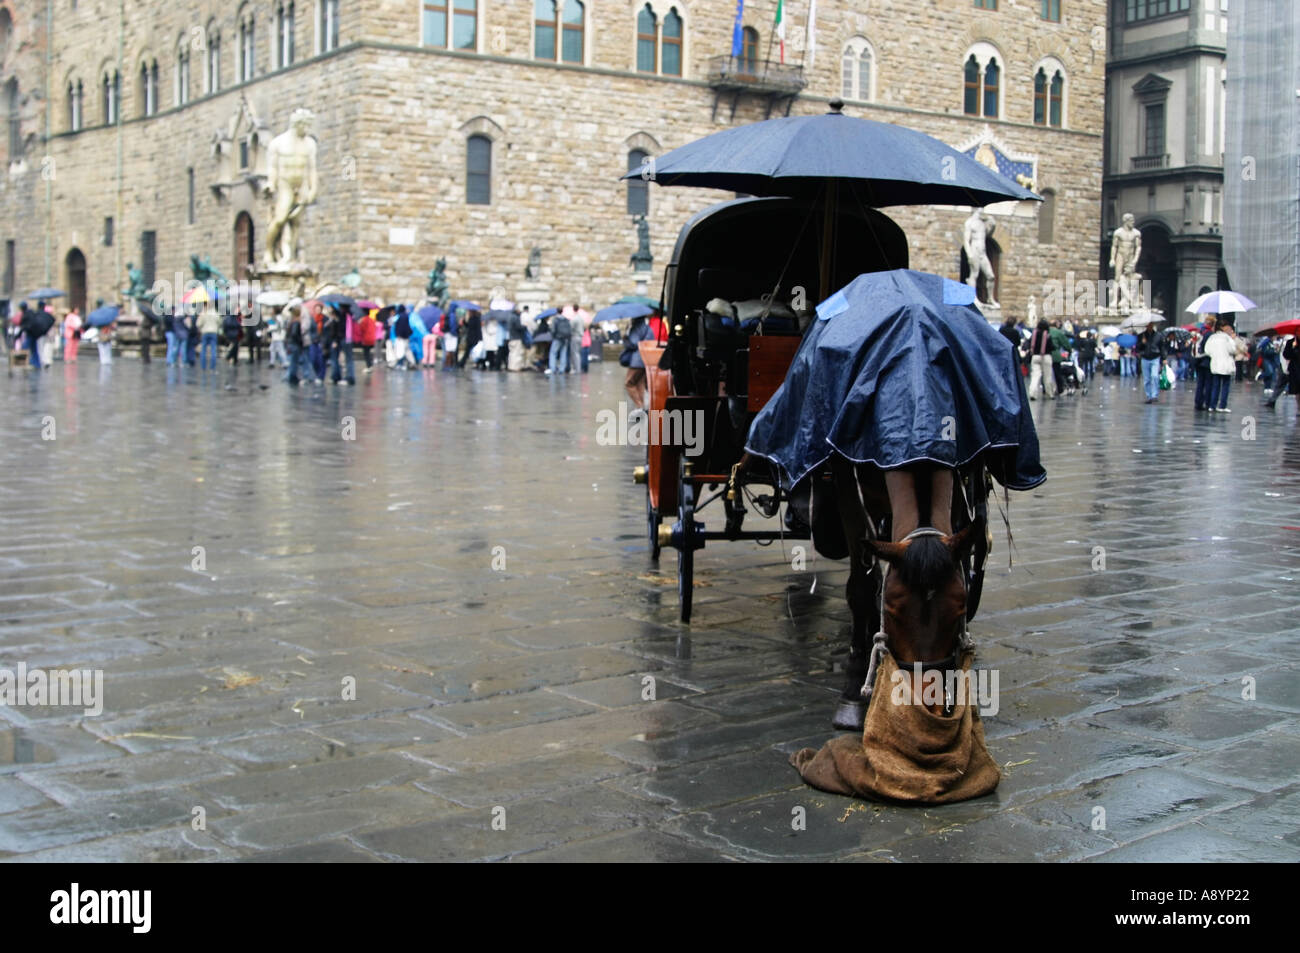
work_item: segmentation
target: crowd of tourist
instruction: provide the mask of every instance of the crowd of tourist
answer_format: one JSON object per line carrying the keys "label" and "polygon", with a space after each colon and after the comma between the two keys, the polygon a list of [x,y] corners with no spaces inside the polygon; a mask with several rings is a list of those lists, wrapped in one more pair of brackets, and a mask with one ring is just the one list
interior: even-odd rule
{"label": "crowd of tourist", "polygon": [[[210,304],[178,307],[155,318],[142,330],[141,358],[151,361],[149,338],[163,332],[166,365],[196,367],[202,371],[216,370],[219,359],[236,366],[244,349],[248,363],[261,363],[265,350],[268,367],[281,369],[283,379],[293,386],[331,382],[345,386],[355,384],[358,354],[365,374],[381,363],[391,369],[415,370],[439,368],[552,374],[587,373],[605,340],[619,338],[615,326],[598,326],[590,313],[575,303],[534,313],[505,299],[495,299],[487,310],[463,301],[441,308],[432,305],[362,308],[343,300],[306,301],[291,299],[285,306],[224,311]],[[9,350],[27,353],[32,367],[49,367],[57,357],[74,362],[84,341],[98,343],[102,363],[111,363],[116,322],[87,329],[75,307],[58,320],[49,305],[33,308],[23,301],[8,324]]]}
{"label": "crowd of tourist", "polygon": [[1300,407],[1300,362],[1293,359],[1300,354],[1300,344],[1294,336],[1267,334],[1251,337],[1238,333],[1231,319],[1206,314],[1197,326],[1178,328],[1160,328],[1153,322],[1130,336],[1112,335],[1102,339],[1094,326],[1079,326],[1060,319],[1038,321],[1028,328],[1011,317],[998,329],[1018,350],[1030,400],[1049,399],[1087,389],[1087,382],[1098,376],[1140,380],[1146,403],[1159,403],[1160,392],[1176,386],[1179,381],[1194,383],[1196,411],[1229,413],[1228,398],[1232,382],[1262,382],[1264,399],[1274,403],[1282,393],[1295,394]]}

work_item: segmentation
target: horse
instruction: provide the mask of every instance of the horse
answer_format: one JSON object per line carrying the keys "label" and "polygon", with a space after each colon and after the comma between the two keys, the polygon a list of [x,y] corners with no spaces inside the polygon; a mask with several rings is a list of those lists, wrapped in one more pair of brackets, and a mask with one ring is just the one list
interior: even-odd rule
{"label": "horse", "polygon": [[888,649],[901,668],[909,669],[919,663],[923,671],[960,669],[963,651],[969,644],[966,625],[977,607],[989,542],[987,515],[987,474],[978,462],[962,472],[940,465],[928,464],[884,471],[870,464],[854,464],[837,454],[830,462],[834,498],[852,566],[845,593],[852,615],[852,634],[844,689],[831,720],[835,728],[862,732],[875,672],[873,641]]}

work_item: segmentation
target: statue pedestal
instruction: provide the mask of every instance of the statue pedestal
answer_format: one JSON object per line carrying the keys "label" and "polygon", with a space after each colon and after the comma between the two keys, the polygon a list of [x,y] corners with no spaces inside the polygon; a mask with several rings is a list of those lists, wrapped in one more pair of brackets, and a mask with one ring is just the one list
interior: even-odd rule
{"label": "statue pedestal", "polygon": [[318,273],[316,269],[304,264],[295,262],[255,266],[249,269],[250,278],[261,286],[260,290],[265,291],[269,290],[282,291],[292,296],[306,298],[308,294],[308,285],[316,286]]}
{"label": "statue pedestal", "polygon": [[648,295],[648,287],[651,274],[649,269],[641,269],[639,268],[634,271],[633,276],[635,284],[635,293],[638,295]]}
{"label": "statue pedestal", "polygon": [[525,279],[517,285],[515,293],[515,302],[521,312],[526,311],[535,314],[545,309],[551,297],[549,285],[542,281],[534,279]]}

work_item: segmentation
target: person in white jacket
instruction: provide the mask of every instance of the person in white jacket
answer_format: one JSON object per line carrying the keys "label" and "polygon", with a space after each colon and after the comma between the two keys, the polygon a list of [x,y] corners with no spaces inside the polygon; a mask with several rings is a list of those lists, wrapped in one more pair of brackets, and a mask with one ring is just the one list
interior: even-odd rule
{"label": "person in white jacket", "polygon": [[1235,363],[1237,346],[1230,324],[1220,319],[1216,332],[1209,337],[1204,346],[1204,353],[1210,357],[1211,384],[1207,410],[1211,412],[1228,413],[1227,401],[1232,377],[1236,369]]}

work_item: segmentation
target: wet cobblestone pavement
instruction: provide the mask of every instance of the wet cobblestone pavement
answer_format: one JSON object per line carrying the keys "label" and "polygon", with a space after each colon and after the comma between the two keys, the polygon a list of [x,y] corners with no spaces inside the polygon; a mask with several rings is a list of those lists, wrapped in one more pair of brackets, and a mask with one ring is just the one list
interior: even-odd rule
{"label": "wet cobblestone pavement", "polygon": [[[1300,428],[1292,402],[1264,412],[1257,385],[1234,385],[1231,415],[1196,415],[1185,386],[1147,407],[1131,385],[1103,379],[1090,394],[1035,406],[1049,482],[1010,501],[1017,567],[1008,572],[1006,535],[997,528],[982,607],[973,628],[981,665],[1000,672],[1000,712],[985,720],[991,751],[1005,775],[994,795],[941,809],[879,806],[804,788],[787,754],[825,741],[848,630],[844,564],[811,559],[805,572],[791,570],[789,545],[711,544],[697,556],[694,623],[678,625],[674,552],[652,567],[645,547],[643,490],[628,479],[644,451],[596,444],[596,413],[623,400],[620,368],[608,361],[586,377],[376,372],[357,387],[290,391],[268,370],[178,371],[121,360],[108,369],[89,362],[0,378],[0,667],[103,669],[104,713],[93,718],[71,708],[0,707],[0,856],[22,860],[868,860],[1292,860],[1300,859],[1300,492]],[[792,829],[794,808],[806,809],[806,830]]]}

